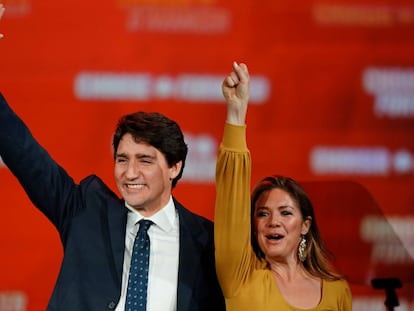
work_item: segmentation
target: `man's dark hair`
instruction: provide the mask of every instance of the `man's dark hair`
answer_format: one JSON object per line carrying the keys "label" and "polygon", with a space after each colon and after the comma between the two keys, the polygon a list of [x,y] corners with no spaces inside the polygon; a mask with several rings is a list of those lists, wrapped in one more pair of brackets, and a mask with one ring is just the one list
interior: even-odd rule
{"label": "man's dark hair", "polygon": [[188,148],[184,140],[183,134],[180,128],[176,122],[159,113],[153,112],[140,112],[128,114],[119,119],[113,138],[114,157],[115,159],[119,143],[123,136],[128,133],[131,134],[134,139],[137,143],[145,143],[154,147],[160,151],[165,157],[169,166],[170,167],[179,162],[182,161],[182,165],[180,173],[172,180],[172,188],[174,188],[178,181],[182,176],[185,164]]}

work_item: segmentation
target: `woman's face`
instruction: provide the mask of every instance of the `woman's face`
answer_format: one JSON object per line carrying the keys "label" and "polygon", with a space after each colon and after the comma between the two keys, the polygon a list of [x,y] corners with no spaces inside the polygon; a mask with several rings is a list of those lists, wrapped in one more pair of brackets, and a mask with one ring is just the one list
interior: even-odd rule
{"label": "woman's face", "polygon": [[309,218],[304,221],[300,209],[295,200],[284,190],[277,188],[262,193],[255,205],[254,222],[255,234],[259,247],[265,255],[267,259],[273,259],[279,261],[285,261],[297,258],[297,251],[301,236],[307,233],[311,224],[311,219]]}

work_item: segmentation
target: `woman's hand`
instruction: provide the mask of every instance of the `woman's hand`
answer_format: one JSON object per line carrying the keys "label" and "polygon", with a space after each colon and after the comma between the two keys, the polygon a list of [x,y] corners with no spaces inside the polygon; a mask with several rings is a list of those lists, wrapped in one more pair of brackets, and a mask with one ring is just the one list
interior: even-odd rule
{"label": "woman's hand", "polygon": [[222,91],[225,99],[227,103],[227,122],[231,124],[238,125],[244,125],[247,111],[247,107],[249,98],[249,80],[250,80],[247,66],[244,64],[237,64],[235,61],[233,64],[233,70],[224,80],[222,84]]}

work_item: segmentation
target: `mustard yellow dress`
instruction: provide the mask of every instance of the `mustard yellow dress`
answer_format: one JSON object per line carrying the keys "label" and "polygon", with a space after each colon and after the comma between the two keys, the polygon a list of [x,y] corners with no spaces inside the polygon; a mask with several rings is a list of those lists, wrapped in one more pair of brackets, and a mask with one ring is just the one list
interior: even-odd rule
{"label": "mustard yellow dress", "polygon": [[[225,298],[227,311],[304,311],[288,304],[281,295],[272,273],[266,266],[266,262],[257,258],[251,246],[250,237],[250,198],[251,160],[246,141],[246,127],[226,124],[223,138],[218,155],[216,171],[216,182],[217,192],[215,214],[215,232],[216,266],[219,279]],[[305,310],[310,311],[334,310],[343,311],[352,310],[352,300],[349,285],[345,280],[335,281],[322,280],[322,297],[320,302],[315,308]]]}

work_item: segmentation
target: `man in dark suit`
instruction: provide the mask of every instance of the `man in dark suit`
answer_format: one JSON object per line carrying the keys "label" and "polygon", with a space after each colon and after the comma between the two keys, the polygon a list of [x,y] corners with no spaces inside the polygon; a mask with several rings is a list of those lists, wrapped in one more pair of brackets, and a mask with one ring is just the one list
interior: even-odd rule
{"label": "man in dark suit", "polygon": [[141,218],[151,220],[153,224],[148,231],[151,244],[147,301],[147,310],[171,311],[224,310],[224,302],[216,276],[214,260],[213,223],[206,219],[187,210],[170,193],[182,175],[187,153],[187,149],[181,130],[175,122],[160,114],[140,112],[127,115],[120,119],[113,140],[116,184],[123,198],[121,199],[95,175],[88,176],[77,184],[64,169],[56,163],[48,153],[34,138],[24,123],[11,109],[0,92],[0,155],[6,165],[16,177],[33,203],[54,225],[59,232],[64,251],[63,262],[47,310],[52,311],[98,311],[109,310],[124,311],[126,300],[132,249]]}

